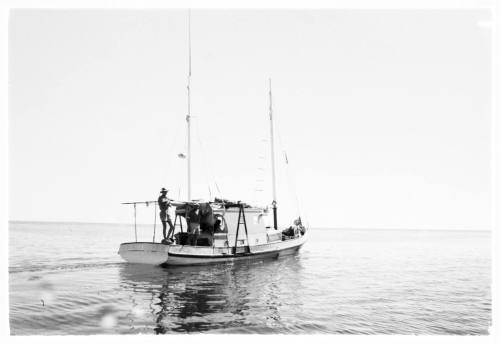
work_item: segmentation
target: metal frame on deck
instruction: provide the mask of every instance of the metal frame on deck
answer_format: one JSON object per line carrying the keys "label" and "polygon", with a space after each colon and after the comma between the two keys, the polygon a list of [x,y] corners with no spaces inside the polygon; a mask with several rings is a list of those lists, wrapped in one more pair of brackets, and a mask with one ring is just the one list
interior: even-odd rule
{"label": "metal frame on deck", "polygon": [[[240,204],[239,207],[238,221],[235,240],[235,244],[233,248],[233,254],[236,255],[238,254],[237,247],[238,249],[238,245],[239,229],[241,224],[243,224],[245,231],[247,244],[243,247],[245,247],[245,252],[243,253],[250,253],[250,248],[248,234],[247,226],[246,221],[246,217],[244,211],[244,204]],[[241,222],[241,219],[243,219],[243,222]]]}
{"label": "metal frame on deck", "polygon": [[[175,234],[175,228],[177,224],[177,221],[178,217],[182,217],[181,215],[176,213],[176,214],[173,225],[174,226],[174,230],[173,234]],[[181,234],[183,231],[182,218],[179,218],[179,225],[181,232],[180,230]]]}

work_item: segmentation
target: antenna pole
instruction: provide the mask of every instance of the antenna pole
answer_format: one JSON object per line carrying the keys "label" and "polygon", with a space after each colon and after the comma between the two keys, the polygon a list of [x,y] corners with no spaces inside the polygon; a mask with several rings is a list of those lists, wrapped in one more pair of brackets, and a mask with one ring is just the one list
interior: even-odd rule
{"label": "antenna pole", "polygon": [[189,53],[188,68],[187,97],[188,99],[186,120],[187,124],[187,185],[187,201],[191,200],[191,122],[190,124],[191,116],[190,114],[191,102],[190,86],[191,82],[191,12],[189,9],[188,14],[188,55]]}
{"label": "antenna pole", "polygon": [[270,128],[270,140],[271,152],[272,174],[272,182],[273,200],[272,204],[273,208],[274,227],[275,231],[278,228],[277,221],[277,206],[276,185],[275,164],[274,141],[274,136],[273,119],[272,102],[271,79],[269,79],[269,106]]}

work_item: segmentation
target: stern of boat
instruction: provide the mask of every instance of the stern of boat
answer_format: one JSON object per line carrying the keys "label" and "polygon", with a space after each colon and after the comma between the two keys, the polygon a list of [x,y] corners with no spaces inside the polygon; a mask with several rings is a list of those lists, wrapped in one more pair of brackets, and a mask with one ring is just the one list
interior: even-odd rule
{"label": "stern of boat", "polygon": [[127,243],[122,243],[119,248],[118,254],[126,261],[130,263],[141,264],[156,265],[160,265],[164,263],[168,260],[168,253],[170,246],[165,244],[148,242],[129,242]]}

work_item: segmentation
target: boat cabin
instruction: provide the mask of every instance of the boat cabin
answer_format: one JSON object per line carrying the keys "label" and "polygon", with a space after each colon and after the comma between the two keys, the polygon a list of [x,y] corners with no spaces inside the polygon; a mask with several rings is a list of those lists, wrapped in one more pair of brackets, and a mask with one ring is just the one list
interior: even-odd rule
{"label": "boat cabin", "polygon": [[[235,202],[217,199],[213,202],[207,202],[201,203],[191,202],[176,206],[174,226],[180,228],[180,232],[175,233],[175,243],[179,245],[212,246],[218,248],[233,248],[238,249],[247,246],[253,246],[283,240],[283,233],[270,227],[269,211],[267,208],[253,207],[241,202]],[[299,231],[296,236],[300,236]]]}

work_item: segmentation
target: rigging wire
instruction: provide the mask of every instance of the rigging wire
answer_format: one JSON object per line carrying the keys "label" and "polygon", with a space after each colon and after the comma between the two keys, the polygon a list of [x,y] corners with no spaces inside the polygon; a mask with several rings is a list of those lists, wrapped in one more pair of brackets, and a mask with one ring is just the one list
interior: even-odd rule
{"label": "rigging wire", "polygon": [[260,204],[264,203],[266,204],[268,203],[264,200],[266,197],[264,192],[265,184],[267,178],[266,173],[267,169],[263,167],[267,165],[267,160],[265,156],[267,153],[268,148],[266,144],[269,140],[264,138],[259,140],[262,145],[260,148],[264,153],[264,155],[257,155],[256,170],[255,174],[256,176],[256,186],[258,187],[253,188],[254,197],[255,197],[254,201]]}
{"label": "rigging wire", "polygon": [[[174,137],[171,145],[169,150],[167,154],[167,161],[165,174],[166,180],[166,184],[170,183],[169,182],[169,177],[170,169],[174,155],[173,152],[176,147],[177,141],[179,135],[180,129],[176,130],[173,136]],[[178,126],[180,127],[182,123],[178,121]]]}
{"label": "rigging wire", "polygon": [[[203,168],[206,172],[207,169],[205,155],[205,153],[203,149],[199,133],[198,121],[195,121],[196,124],[194,125],[196,130],[194,132],[198,142],[202,155],[202,160]],[[207,184],[210,198],[211,198],[211,190],[210,183],[208,179],[207,174],[208,173],[204,172],[204,176],[206,184]]]}
{"label": "rigging wire", "polygon": [[[293,194],[297,211],[300,217],[302,213],[300,203],[296,186],[293,176],[290,174],[294,171],[291,172],[290,169],[292,169],[291,165],[290,165],[286,151],[281,137],[280,128],[279,130],[280,125],[275,125],[278,137],[279,144],[282,150],[283,155],[285,163],[285,167],[287,175],[288,182]],[[274,119],[275,119],[276,122],[276,116]]]}
{"label": "rigging wire", "polygon": [[202,142],[201,137],[198,121],[194,121],[195,123],[196,134],[197,140],[199,144],[202,155],[202,161],[204,169],[209,172],[211,180],[208,179],[207,173],[204,173],[206,183],[207,183],[209,192],[210,200],[212,197],[212,191],[210,186],[210,182],[213,182],[217,191],[217,192],[222,199],[222,194],[216,180],[211,163],[207,162],[206,157],[205,150]]}

